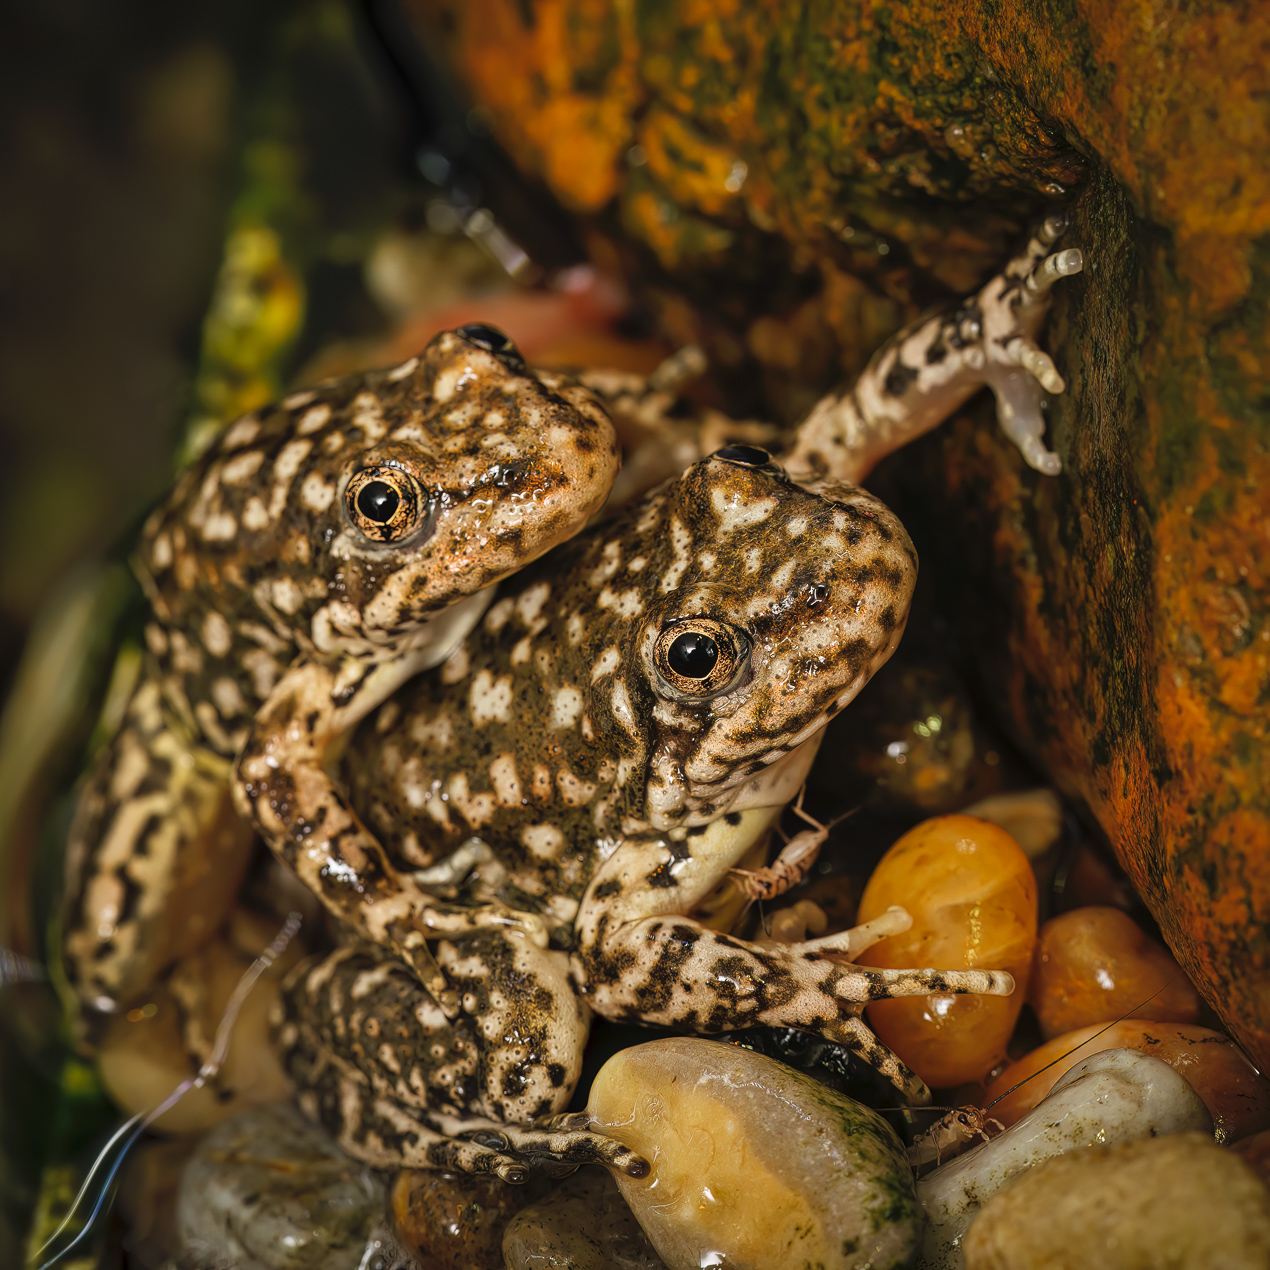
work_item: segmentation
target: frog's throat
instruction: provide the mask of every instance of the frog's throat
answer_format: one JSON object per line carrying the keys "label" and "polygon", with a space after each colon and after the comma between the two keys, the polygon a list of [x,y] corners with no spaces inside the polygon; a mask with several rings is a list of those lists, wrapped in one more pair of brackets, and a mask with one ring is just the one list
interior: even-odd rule
{"label": "frog's throat", "polygon": [[782,758],[742,783],[714,814],[784,806],[795,798],[804,784],[826,730],[822,728],[811,737]]}

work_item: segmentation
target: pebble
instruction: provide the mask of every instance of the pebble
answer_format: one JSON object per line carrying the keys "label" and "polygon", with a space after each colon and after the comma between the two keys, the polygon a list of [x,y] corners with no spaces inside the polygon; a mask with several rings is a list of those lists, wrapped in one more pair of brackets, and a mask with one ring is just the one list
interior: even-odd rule
{"label": "pebble", "polygon": [[1095,1055],[1068,1072],[1039,1107],[1011,1128],[933,1171],[919,1182],[916,1189],[929,1219],[918,1263],[919,1270],[959,1270],[964,1265],[960,1246],[967,1227],[990,1197],[1014,1177],[1050,1157],[1095,1143],[1112,1143],[1194,1130],[1211,1134],[1211,1122],[1206,1108],[1190,1086],[1166,1063],[1129,1050],[1113,1050]]}
{"label": "pebble", "polygon": [[1042,1162],[996,1194],[973,1222],[963,1241],[966,1270],[1202,1270],[1264,1270],[1270,1263],[1270,1193],[1238,1157],[1203,1135],[1190,1133],[1085,1149]]}
{"label": "pebble", "polygon": [[996,794],[961,809],[961,813],[993,822],[1009,833],[1031,861],[1035,862],[1048,853],[1061,839],[1063,828],[1063,806],[1058,794],[1052,789],[1041,787]]}
{"label": "pebble", "polygon": [[[209,1055],[225,1006],[244,972],[277,934],[278,922],[239,910],[226,928],[177,965],[150,992],[110,1019],[97,1056],[104,1085],[126,1114],[149,1111],[165,1099],[182,1082],[196,1075],[201,1062]],[[241,1007],[219,1075],[202,1088],[191,1090],[154,1125],[158,1130],[175,1134],[203,1132],[253,1106],[286,1100],[293,1089],[271,1043],[269,1014],[277,1002],[279,980],[304,953],[294,940],[294,946],[258,980]]]}
{"label": "pebble", "polygon": [[403,1170],[396,1175],[391,1192],[391,1208],[401,1240],[418,1254],[428,1270],[503,1270],[503,1236],[508,1224],[520,1210],[543,1197],[551,1186],[546,1179],[533,1177],[524,1185],[508,1185],[496,1177],[421,1170]]}
{"label": "pebble", "polygon": [[920,1238],[922,1220],[911,1173],[898,1137],[878,1114],[771,1058],[697,1037],[651,1041],[617,1053],[596,1075],[587,1107],[595,1127],[642,1154],[653,1166],[646,1178],[616,1177],[622,1195],[669,1270],[727,1266],[731,1270],[799,1270],[818,1263],[840,1270],[886,1270],[907,1264]]}
{"label": "pebble", "polygon": [[1011,996],[936,995],[878,1002],[868,1008],[869,1025],[929,1086],[946,1087],[981,1080],[1002,1060],[1024,1000],[1037,929],[1036,881],[1027,856],[1009,834],[991,822],[961,814],[926,820],[899,839],[882,858],[865,887],[856,920],[862,923],[878,916],[892,905],[902,905],[914,921],[908,932],[882,940],[861,956],[861,964],[887,968],[1008,969],[1020,986]]}
{"label": "pebble", "polygon": [[[624,1201],[614,1180],[601,1168],[585,1168],[561,1184],[548,1197],[524,1209],[509,1223],[502,1241],[502,1259],[492,1265],[510,1270],[656,1270],[667,1269]],[[483,1263],[472,1263],[474,1270]]]}
{"label": "pebble", "polygon": [[1126,912],[1111,906],[1087,906],[1071,910],[1047,921],[1039,932],[1028,999],[1036,1013],[1043,1037],[1047,1040],[1085,1026],[1122,1017],[1151,1019],[1160,1022],[1193,1023],[1200,1017],[1201,999],[1168,950],[1145,934]]}
{"label": "pebble", "polygon": [[186,1261],[205,1270],[403,1270],[420,1265],[413,1255],[401,1247],[388,1228],[383,1182],[368,1168],[344,1155],[325,1133],[311,1124],[290,1103],[252,1109],[213,1130],[202,1141],[182,1174],[177,1203],[177,1227]]}
{"label": "pebble", "polygon": [[1036,1106],[1063,1073],[1096,1052],[1116,1048],[1132,1049],[1160,1058],[1182,1074],[1206,1103],[1213,1120],[1217,1142],[1232,1142],[1270,1127],[1270,1083],[1227,1036],[1210,1029],[1194,1025],[1125,1020],[1110,1027],[1095,1025],[1056,1037],[1006,1068],[982,1091],[984,1105],[1022,1082],[1018,1090],[995,1105],[989,1113],[1008,1127]]}

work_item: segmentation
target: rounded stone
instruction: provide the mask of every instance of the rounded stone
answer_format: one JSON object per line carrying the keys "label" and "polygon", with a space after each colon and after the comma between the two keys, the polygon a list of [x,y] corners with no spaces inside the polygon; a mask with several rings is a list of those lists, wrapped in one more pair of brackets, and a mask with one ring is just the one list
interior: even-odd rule
{"label": "rounded stone", "polygon": [[1006,831],[989,821],[965,815],[949,815],[925,821],[900,838],[880,860],[862,894],[857,921],[867,922],[895,904],[906,908],[914,920],[910,930],[879,942],[862,954],[860,963],[883,968],[1007,969],[1020,985],[1011,996],[937,995],[880,1001],[867,1008],[870,1026],[929,1086],[946,1087],[982,1079],[1002,1058],[1021,1009],[1036,936],[1037,906],[1035,877],[1026,854]]}
{"label": "rounded stone", "polygon": [[596,1127],[643,1155],[653,1165],[648,1177],[616,1176],[622,1195],[669,1270],[692,1270],[715,1265],[735,1270],[798,1270],[818,1263],[840,1270],[882,1270],[907,1264],[920,1236],[922,1224],[911,1173],[898,1138],[877,1113],[764,1056],[708,1040],[682,1038],[653,1041],[619,1052],[597,1073],[587,1106]]}
{"label": "rounded stone", "polygon": [[966,1270],[1167,1270],[1193,1267],[1208,1270],[1263,1270],[1270,1262],[1270,1194],[1253,1171],[1235,1155],[1201,1134],[1184,1134],[1075,1151],[1035,1166],[989,1200],[962,1241]]}

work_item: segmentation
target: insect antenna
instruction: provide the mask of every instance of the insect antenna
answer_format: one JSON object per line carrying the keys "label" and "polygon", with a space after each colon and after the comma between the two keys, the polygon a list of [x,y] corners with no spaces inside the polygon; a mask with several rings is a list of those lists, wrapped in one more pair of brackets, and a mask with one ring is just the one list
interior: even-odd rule
{"label": "insect antenna", "polygon": [[1144,1000],[1104,1026],[1092,1035],[1030,1074],[986,1105],[982,1110],[987,1111],[1049,1068],[1055,1065],[1136,1013],[1172,984],[1179,977],[1180,971],[1172,976]]}
{"label": "insect antenna", "polygon": [[[66,1230],[91,1190],[98,1171],[111,1161],[97,1192],[93,1207],[81,1229],[67,1245],[40,1264],[39,1270],[51,1270],[89,1237],[109,1208],[116,1180],[128,1153],[145,1131],[191,1090],[202,1087],[217,1074],[226,1057],[233,1029],[242,1005],[260,977],[282,954],[300,928],[302,915],[293,910],[276,937],[240,978],[222,1014],[211,1054],[195,1076],[184,1080],[156,1107],[147,1113],[137,1113],[122,1124],[98,1154],[71,1206],[58,1227],[35,1255],[43,1256]],[[112,1152],[122,1142],[112,1161]]]}

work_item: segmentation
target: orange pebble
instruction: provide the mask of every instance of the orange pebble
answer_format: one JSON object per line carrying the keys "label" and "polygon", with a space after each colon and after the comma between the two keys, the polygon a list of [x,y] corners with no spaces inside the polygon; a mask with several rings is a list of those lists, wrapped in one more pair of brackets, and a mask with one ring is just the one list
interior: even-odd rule
{"label": "orange pebble", "polygon": [[1199,1018],[1201,999],[1168,950],[1147,936],[1128,915],[1116,907],[1090,906],[1071,910],[1048,921],[1041,927],[1035,952],[1029,998],[1046,1040],[1081,1027],[1119,1017],[1148,1018],[1163,1022],[1193,1023]]}
{"label": "orange pebble", "polygon": [[967,815],[949,815],[925,821],[899,839],[879,862],[863,893],[856,921],[866,922],[894,904],[906,908],[914,920],[911,930],[879,942],[860,957],[861,963],[883,968],[1004,969],[1015,975],[1018,986],[1010,997],[935,995],[878,1002],[867,1009],[870,1026],[927,1084],[941,1088],[982,1079],[1002,1057],[1021,1008],[1037,930],[1036,886],[1029,860],[1013,838],[996,824]]}
{"label": "orange pebble", "polygon": [[1066,1070],[1094,1054],[1108,1049],[1129,1048],[1157,1057],[1179,1070],[1205,1102],[1213,1118],[1217,1142],[1233,1141],[1270,1127],[1270,1083],[1226,1035],[1195,1025],[1124,1020],[1111,1025],[1089,1026],[1052,1039],[1003,1071],[983,1092],[983,1106],[1021,1082],[1028,1081],[993,1107],[990,1114],[1009,1127],[1037,1105]]}

